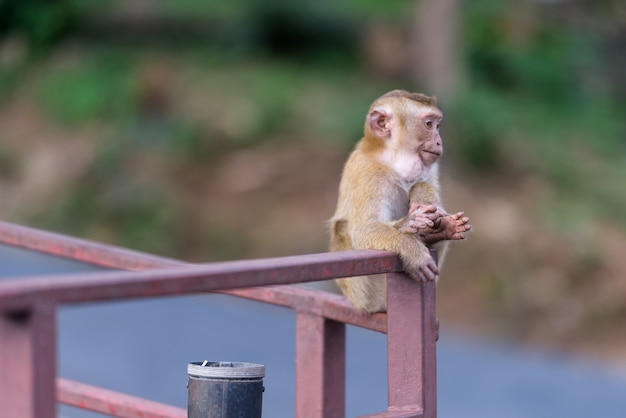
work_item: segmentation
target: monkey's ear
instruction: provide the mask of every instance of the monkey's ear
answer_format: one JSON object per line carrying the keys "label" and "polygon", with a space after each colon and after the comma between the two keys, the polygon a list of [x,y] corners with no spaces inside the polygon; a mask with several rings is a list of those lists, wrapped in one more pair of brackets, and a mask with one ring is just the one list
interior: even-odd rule
{"label": "monkey's ear", "polygon": [[371,132],[376,136],[383,139],[391,137],[391,114],[384,109],[380,108],[376,108],[368,114],[368,125]]}

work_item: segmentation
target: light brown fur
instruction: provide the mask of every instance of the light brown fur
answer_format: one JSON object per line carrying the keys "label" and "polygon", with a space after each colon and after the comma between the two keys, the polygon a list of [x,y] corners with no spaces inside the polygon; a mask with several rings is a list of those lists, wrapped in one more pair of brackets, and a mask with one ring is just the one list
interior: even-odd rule
{"label": "light brown fur", "polygon": [[[439,272],[430,255],[426,242],[439,251],[439,260],[444,258],[448,243],[440,238],[453,239],[451,233],[441,232],[448,227],[455,233],[469,231],[468,219],[458,215],[454,221],[441,208],[437,160],[441,150],[441,140],[437,131],[425,128],[426,120],[434,119],[438,125],[442,116],[435,99],[421,94],[395,90],[382,96],[373,103],[368,112],[365,125],[365,135],[357,145],[345,164],[340,184],[337,209],[330,221],[330,251],[371,248],[399,253],[407,272],[416,280],[434,280]],[[386,311],[386,284],[381,276],[360,276],[336,280],[339,287],[357,309],[367,312]],[[433,206],[421,212],[415,209],[425,205]],[[438,155],[432,155],[428,150],[438,150]]]}

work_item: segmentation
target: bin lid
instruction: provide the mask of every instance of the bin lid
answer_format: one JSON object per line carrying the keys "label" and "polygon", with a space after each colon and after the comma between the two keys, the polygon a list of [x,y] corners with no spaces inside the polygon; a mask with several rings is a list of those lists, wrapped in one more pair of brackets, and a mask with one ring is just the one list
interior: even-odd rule
{"label": "bin lid", "polygon": [[265,366],[253,363],[239,362],[229,362],[219,361],[215,362],[207,361],[201,362],[193,362],[188,364],[187,372],[191,376],[214,378],[231,378],[235,379],[250,378],[263,378],[265,374]]}

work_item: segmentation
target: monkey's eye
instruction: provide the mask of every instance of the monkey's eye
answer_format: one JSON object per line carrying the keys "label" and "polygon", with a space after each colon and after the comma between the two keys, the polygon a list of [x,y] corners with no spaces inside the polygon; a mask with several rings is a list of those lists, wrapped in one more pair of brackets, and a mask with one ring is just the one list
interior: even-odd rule
{"label": "monkey's eye", "polygon": [[425,127],[430,130],[431,129],[433,128],[433,124],[432,120],[428,120],[424,122]]}

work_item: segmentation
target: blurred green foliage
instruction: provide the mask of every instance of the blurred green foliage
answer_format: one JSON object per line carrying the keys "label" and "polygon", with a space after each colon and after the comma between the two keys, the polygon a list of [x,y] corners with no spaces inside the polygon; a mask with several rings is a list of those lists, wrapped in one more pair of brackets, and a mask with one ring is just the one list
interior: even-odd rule
{"label": "blurred green foliage", "polygon": [[[576,20],[569,21],[559,14],[561,10],[544,6],[525,19],[515,15],[523,12],[507,3],[491,0],[480,0],[464,4],[467,73],[470,80],[468,90],[460,99],[457,114],[469,118],[462,121],[461,131],[466,155],[471,166],[482,168],[493,167],[498,160],[498,150],[504,136],[513,135],[524,141],[532,141],[531,146],[544,148],[554,146],[556,152],[568,159],[572,156],[563,150],[575,143],[581,143],[592,151],[600,152],[607,157],[623,156],[626,124],[620,115],[626,108],[626,102],[615,90],[597,85],[594,81],[604,73],[610,64],[607,56],[602,54],[603,49],[599,35],[586,32]],[[558,160],[559,156],[548,152],[549,156]]]}
{"label": "blurred green foliage", "polygon": [[51,115],[61,123],[69,125],[75,125],[89,121],[98,121],[102,122],[121,121],[133,117],[137,111],[137,87],[132,75],[132,63],[126,57],[104,52],[77,65],[46,72],[38,82],[37,90],[40,101]]}
{"label": "blurred green foliage", "polygon": [[[118,48],[116,52],[98,50],[84,54],[80,62],[67,64],[49,69],[38,79],[35,87],[39,104],[59,123],[71,128],[93,122],[105,123],[114,129],[128,129],[130,125],[142,125],[151,135],[148,142],[174,148],[178,154],[194,157],[203,135],[223,138],[227,141],[219,141],[220,146],[233,147],[249,146],[277,135],[301,132],[301,126],[306,126],[312,137],[342,139],[352,142],[361,134],[363,116],[369,99],[377,94],[385,83],[367,86],[371,79],[367,75],[342,71],[322,63],[313,68],[308,64],[270,61],[255,59],[215,60],[215,50],[196,51],[193,55],[180,55],[176,65],[201,74],[203,79],[210,80],[211,97],[206,98],[207,103],[218,102],[230,108],[228,94],[238,99],[232,104],[233,110],[242,105],[249,109],[245,117],[233,121],[236,126],[219,129],[227,122],[221,121],[211,128],[221,132],[202,132],[202,120],[194,116],[176,113],[171,108],[158,115],[159,132],[150,132],[145,120],[150,110],[142,97],[147,94],[141,80],[144,75],[140,67],[147,55]],[[245,102],[236,101],[244,96]],[[308,105],[302,102],[313,100]]]}
{"label": "blurred green foliage", "polygon": [[227,2],[212,0],[181,0],[174,2],[166,0],[158,0],[157,4],[168,14],[176,16],[201,15],[241,21],[252,18],[262,10],[268,11],[272,13],[286,14],[296,16],[296,20],[305,16],[337,17],[351,19],[357,19],[377,17],[395,20],[402,16],[407,16],[411,12],[413,5],[413,0],[400,0],[383,4],[377,0],[345,0],[341,2],[330,0],[305,0],[295,3],[288,0],[265,0],[260,2],[252,0],[234,0]]}
{"label": "blurred green foliage", "polygon": [[[73,130],[95,123],[106,127],[108,146],[101,150],[97,162],[63,204],[45,215],[47,222],[57,222],[69,228],[89,228],[86,220],[122,231],[124,245],[165,253],[171,251],[153,235],[165,230],[176,236],[175,220],[183,211],[167,188],[134,180],[130,155],[160,152],[190,166],[206,163],[225,151],[276,141],[305,132],[306,140],[339,143],[347,150],[362,133],[363,116],[372,98],[393,87],[418,88],[407,78],[385,78],[363,68],[362,35],[368,25],[381,23],[410,32],[414,1],[345,0],[341,1],[234,0],[227,2],[199,0],[154,1],[151,13],[176,20],[206,19],[204,38],[194,43],[143,43],[111,32],[104,40],[94,35],[89,23],[112,14],[121,3],[83,2],[76,0],[0,0],[0,41],[16,37],[24,38],[35,58],[62,45],[63,37],[85,40],[78,56],[59,63],[41,57],[10,69],[0,66],[0,96],[8,85],[17,85],[24,73],[45,67],[33,84],[36,100],[54,122]],[[443,104],[451,124],[448,132],[454,141],[453,161],[481,174],[507,173],[513,166],[536,171],[565,193],[562,198],[581,201],[612,215],[626,213],[626,198],[614,193],[626,179],[624,165],[626,126],[624,95],[615,86],[625,76],[607,77],[613,58],[607,47],[609,34],[589,31],[556,4],[478,0],[461,3],[461,31],[465,84],[453,103]],[[594,22],[620,24],[607,10],[612,2],[592,5],[575,0],[571,6]],[[197,107],[188,106],[161,86],[174,83]],[[144,83],[154,66],[172,72],[154,85]],[[605,168],[587,164],[587,152],[604,160]],[[598,171],[613,180],[599,187],[594,181]],[[152,56],[167,56],[165,64],[148,64]],[[107,190],[119,181],[128,186],[113,193]],[[234,111],[243,112],[244,117],[233,117]],[[67,214],[81,213],[80,220]],[[183,245],[172,238],[173,246]]]}
{"label": "blurred green foliage", "polygon": [[27,40],[34,52],[40,53],[52,47],[60,38],[80,25],[80,19],[84,14],[108,3],[100,0],[86,2],[78,0],[57,0],[53,1],[43,0],[0,0],[0,37],[8,34],[22,36]]}
{"label": "blurred green foliage", "polygon": [[455,103],[452,119],[457,122],[454,128],[458,145],[454,153],[466,167],[488,174],[505,173],[513,168],[534,171],[537,176],[550,183],[560,192],[553,207],[568,207],[567,211],[557,210],[558,215],[546,218],[560,231],[564,222],[574,225],[581,217],[606,216],[626,222],[626,198],[617,184],[626,180],[624,160],[626,153],[626,101],[619,88],[625,73],[615,78],[609,76],[613,58],[608,51],[612,42],[610,33],[592,29],[592,25],[612,27],[620,23],[619,16],[605,13],[612,6],[611,2],[590,5],[583,2],[573,2],[568,7],[569,15],[558,5],[543,5],[521,2],[514,4],[492,0],[480,0],[463,3],[463,33],[467,83],[465,90]]}

